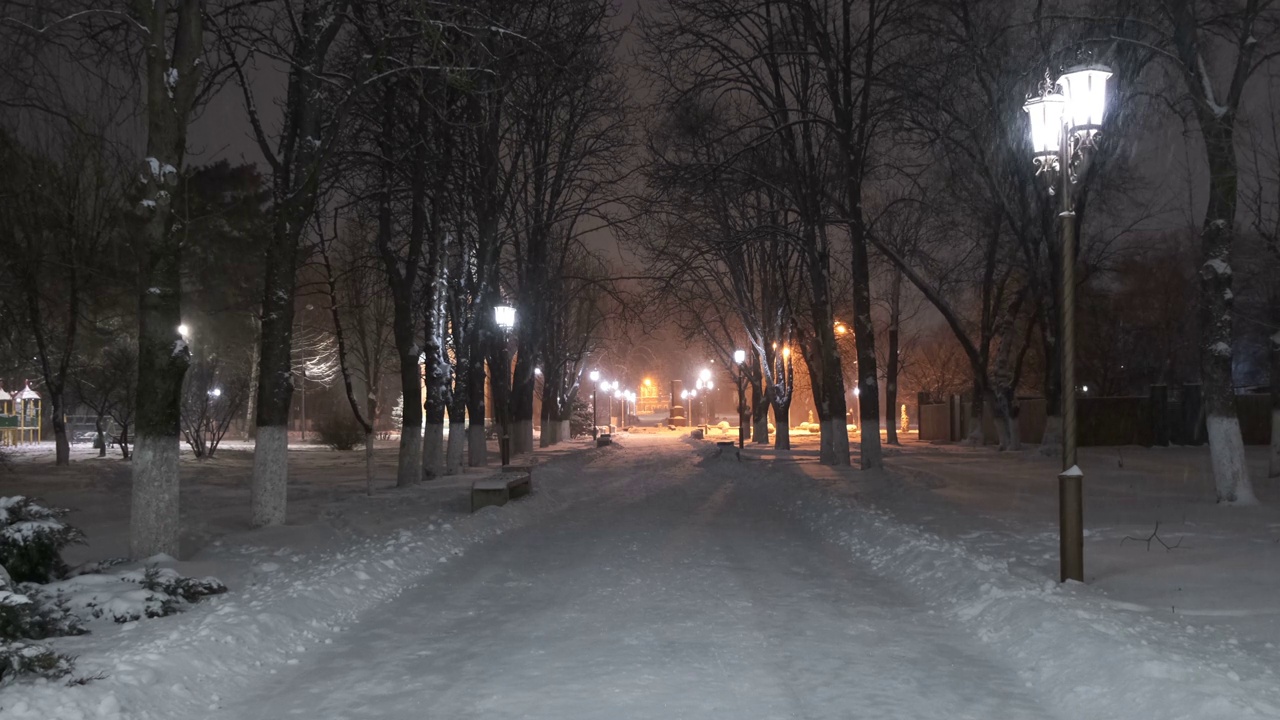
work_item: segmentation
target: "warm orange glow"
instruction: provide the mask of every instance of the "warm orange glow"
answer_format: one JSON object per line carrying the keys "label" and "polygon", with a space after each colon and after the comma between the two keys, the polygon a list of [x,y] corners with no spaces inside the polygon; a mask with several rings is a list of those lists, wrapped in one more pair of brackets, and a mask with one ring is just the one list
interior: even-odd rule
{"label": "warm orange glow", "polygon": [[789,347],[783,348],[782,353],[784,358],[789,358],[791,352]]}
{"label": "warm orange glow", "polygon": [[844,324],[840,322],[836,322],[834,328],[837,335],[843,335],[848,333],[848,328]]}
{"label": "warm orange glow", "polygon": [[643,381],[644,386],[647,387],[651,387],[652,385],[652,380],[649,378],[645,378]]}

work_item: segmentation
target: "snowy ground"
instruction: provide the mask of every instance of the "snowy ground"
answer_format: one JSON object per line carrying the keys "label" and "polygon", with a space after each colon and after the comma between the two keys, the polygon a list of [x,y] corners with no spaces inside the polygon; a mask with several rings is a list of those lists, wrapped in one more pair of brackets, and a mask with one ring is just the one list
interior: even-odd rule
{"label": "snowy ground", "polygon": [[[7,718],[557,718],[1280,718],[1280,492],[1259,480],[1260,509],[1214,507],[1205,449],[1086,449],[1086,585],[1057,584],[1054,461],[1035,454],[913,444],[891,452],[889,472],[861,473],[816,465],[816,440],[799,436],[791,454],[749,448],[743,460],[704,443],[661,432],[621,434],[614,447],[595,449],[582,442],[544,456],[531,498],[467,516],[465,485],[474,475],[364,498],[358,456],[318,451],[292,454],[291,525],[268,531],[247,530],[246,457],[184,464],[184,500],[193,530],[184,537],[183,572],[220,575],[233,589],[180,616],[119,626],[99,624],[92,635],[57,642],[80,657],[78,673],[108,675],[81,688],[36,684],[0,689],[0,714]],[[37,493],[58,504],[92,508],[70,519],[87,526],[92,544],[79,559],[113,554],[124,536],[119,513],[127,504],[127,473],[95,459],[57,470],[29,458],[0,481],[0,494]],[[1156,519],[1173,552],[1120,539],[1150,533]],[[393,448],[378,451],[385,478],[393,475]]]}

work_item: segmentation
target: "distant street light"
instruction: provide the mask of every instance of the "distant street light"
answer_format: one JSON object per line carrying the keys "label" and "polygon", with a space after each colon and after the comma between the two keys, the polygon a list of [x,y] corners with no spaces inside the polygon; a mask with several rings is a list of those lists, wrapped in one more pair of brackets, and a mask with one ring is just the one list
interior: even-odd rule
{"label": "distant street light", "polygon": [[179,335],[185,340],[189,335],[189,327],[185,324],[180,324],[177,328]]}
{"label": "distant street light", "polygon": [[1039,172],[1049,177],[1049,194],[1059,196],[1062,240],[1060,306],[1062,324],[1060,349],[1062,370],[1063,452],[1062,472],[1059,476],[1060,542],[1060,579],[1083,581],[1083,560],[1082,473],[1077,466],[1077,418],[1074,355],[1075,340],[1074,305],[1076,250],[1076,234],[1073,189],[1085,171],[1096,148],[1096,137],[1106,113],[1106,84],[1112,73],[1106,67],[1094,65],[1071,69],[1054,82],[1046,80],[1040,96],[1029,99],[1023,106],[1029,117],[1034,162]]}
{"label": "distant street light", "polygon": [[209,395],[216,398],[222,396],[222,389],[214,387],[209,393]]}

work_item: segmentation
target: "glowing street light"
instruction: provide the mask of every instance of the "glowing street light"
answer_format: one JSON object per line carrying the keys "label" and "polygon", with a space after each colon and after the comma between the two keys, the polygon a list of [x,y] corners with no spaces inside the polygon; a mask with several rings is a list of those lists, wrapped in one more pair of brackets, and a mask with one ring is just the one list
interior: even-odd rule
{"label": "glowing street light", "polygon": [[516,320],[516,308],[509,306],[502,305],[494,307],[495,321],[498,327],[504,331],[509,331],[514,327]]}
{"label": "glowing street light", "polygon": [[185,339],[189,336],[189,327],[185,324],[181,324],[176,328],[179,335]]}
{"label": "glowing street light", "polygon": [[1063,421],[1063,471],[1059,476],[1060,545],[1060,579],[1083,581],[1083,560],[1082,473],[1077,466],[1077,429],[1074,354],[1075,341],[1074,304],[1076,249],[1076,235],[1073,191],[1086,169],[1096,148],[1096,139],[1107,110],[1106,86],[1111,70],[1099,64],[1072,68],[1054,82],[1047,79],[1039,96],[1028,99],[1023,108],[1029,117],[1033,159],[1038,173],[1049,177],[1049,194],[1059,196],[1062,240],[1060,282],[1062,393]]}

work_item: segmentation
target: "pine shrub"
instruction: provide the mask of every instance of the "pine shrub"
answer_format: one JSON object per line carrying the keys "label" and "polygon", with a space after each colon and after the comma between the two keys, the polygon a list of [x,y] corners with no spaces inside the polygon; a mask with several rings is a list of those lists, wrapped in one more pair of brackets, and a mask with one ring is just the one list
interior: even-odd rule
{"label": "pine shrub", "polygon": [[62,509],[45,507],[24,496],[0,497],[0,562],[14,582],[28,582],[45,583],[65,576],[68,568],[61,557],[61,551],[70,544],[84,544],[84,535],[80,530],[65,524],[61,520],[69,511]]}

